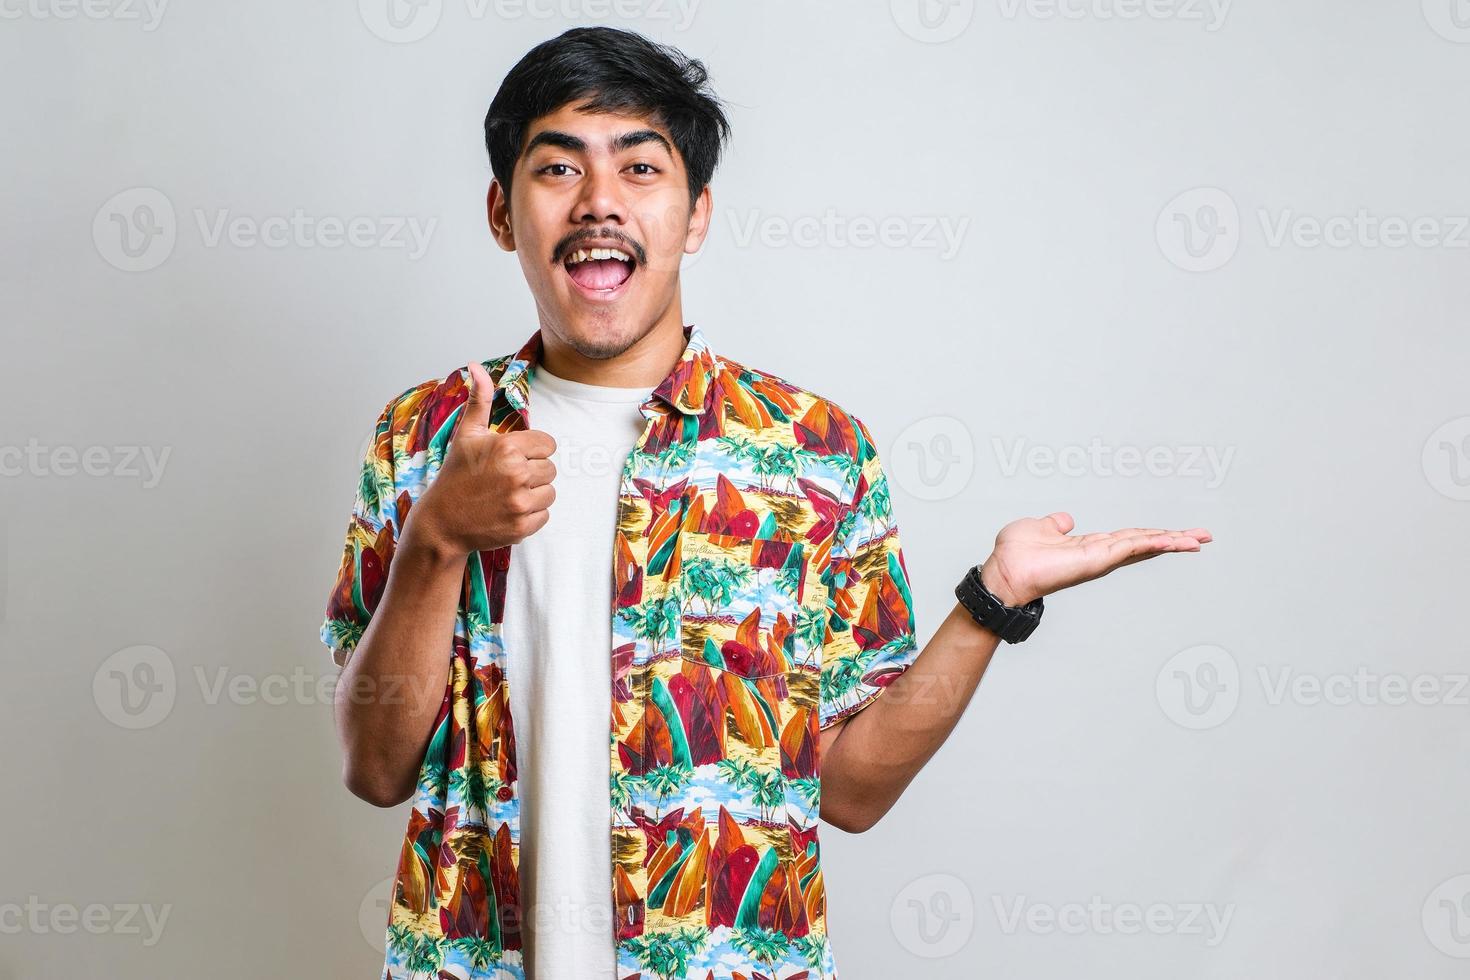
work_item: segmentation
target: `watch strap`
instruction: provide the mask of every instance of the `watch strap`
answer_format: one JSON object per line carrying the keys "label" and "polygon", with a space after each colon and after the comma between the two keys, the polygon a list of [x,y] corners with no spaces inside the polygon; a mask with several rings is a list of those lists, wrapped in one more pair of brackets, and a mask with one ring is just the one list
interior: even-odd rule
{"label": "watch strap", "polygon": [[1038,598],[1022,606],[1008,606],[992,594],[983,584],[980,564],[971,567],[955,589],[956,597],[980,626],[994,633],[1006,643],[1019,643],[1029,637],[1038,625],[1044,606],[1042,598]]}

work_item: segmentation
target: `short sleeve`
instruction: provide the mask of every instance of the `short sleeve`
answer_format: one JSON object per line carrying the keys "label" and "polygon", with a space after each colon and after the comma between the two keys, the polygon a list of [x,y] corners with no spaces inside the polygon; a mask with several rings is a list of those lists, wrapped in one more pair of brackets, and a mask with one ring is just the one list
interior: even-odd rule
{"label": "short sleeve", "polygon": [[341,667],[361,638],[382,595],[398,535],[395,504],[392,429],[393,412],[398,399],[394,399],[383,409],[371,434],[363,456],[340,564],[320,631],[322,642],[332,649],[335,662]]}
{"label": "short sleeve", "polygon": [[831,560],[832,583],[827,634],[822,653],[819,724],[821,730],[867,706],[918,657],[913,600],[885,472],[868,428],[853,416],[859,445],[853,463],[857,481],[852,499],[839,513]]}

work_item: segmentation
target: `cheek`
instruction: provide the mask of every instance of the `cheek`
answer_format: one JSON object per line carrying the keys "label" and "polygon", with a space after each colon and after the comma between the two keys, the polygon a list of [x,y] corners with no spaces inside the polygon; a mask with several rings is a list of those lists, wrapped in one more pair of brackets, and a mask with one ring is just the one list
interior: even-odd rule
{"label": "cheek", "polygon": [[679,272],[678,255],[655,258],[650,253],[649,264],[643,267],[640,274],[642,279],[637,292],[650,307],[658,307],[668,302],[679,285]]}
{"label": "cheek", "polygon": [[534,245],[527,247],[517,241],[517,254],[524,276],[529,284],[552,285],[557,277],[562,275],[562,271],[547,260],[544,256],[545,248],[539,253]]}
{"label": "cheek", "polygon": [[688,237],[691,216],[685,200],[662,205],[640,212],[640,226],[641,240],[647,252],[647,268],[656,272],[677,273],[684,256],[684,247]]}

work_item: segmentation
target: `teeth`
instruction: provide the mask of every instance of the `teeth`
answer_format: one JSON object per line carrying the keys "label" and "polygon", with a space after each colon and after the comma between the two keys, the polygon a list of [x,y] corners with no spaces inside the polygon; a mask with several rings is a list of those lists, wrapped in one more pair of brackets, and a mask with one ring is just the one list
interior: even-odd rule
{"label": "teeth", "polygon": [[570,253],[566,264],[571,265],[591,260],[619,259],[623,261],[632,262],[632,257],[622,250],[617,248],[594,248],[590,249],[580,249]]}

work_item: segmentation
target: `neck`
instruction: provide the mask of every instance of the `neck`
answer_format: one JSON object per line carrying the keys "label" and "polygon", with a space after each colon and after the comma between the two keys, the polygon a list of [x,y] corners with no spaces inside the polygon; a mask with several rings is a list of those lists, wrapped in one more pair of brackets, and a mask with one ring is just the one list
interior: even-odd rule
{"label": "neck", "polygon": [[684,352],[686,340],[681,316],[676,302],[671,307],[671,314],[660,318],[651,328],[611,355],[585,345],[580,349],[543,325],[541,329],[542,349],[540,360],[547,370],[558,377],[591,385],[630,388],[657,386],[667,376]]}

